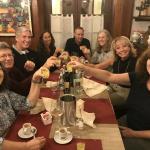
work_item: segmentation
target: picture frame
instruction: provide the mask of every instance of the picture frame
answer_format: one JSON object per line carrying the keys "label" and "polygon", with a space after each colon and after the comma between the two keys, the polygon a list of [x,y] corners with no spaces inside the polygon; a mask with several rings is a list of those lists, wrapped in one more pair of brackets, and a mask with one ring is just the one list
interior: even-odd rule
{"label": "picture frame", "polygon": [[18,27],[23,26],[28,26],[32,33],[32,28],[31,11],[31,0],[0,0],[0,36],[15,36],[15,31]]}

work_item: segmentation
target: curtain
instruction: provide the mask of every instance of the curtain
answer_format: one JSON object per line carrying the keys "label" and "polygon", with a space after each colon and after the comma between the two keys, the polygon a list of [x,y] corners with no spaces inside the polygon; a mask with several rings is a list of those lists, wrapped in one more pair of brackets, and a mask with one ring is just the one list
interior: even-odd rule
{"label": "curtain", "polygon": [[73,36],[73,28],[74,30],[73,23],[73,15],[65,15],[67,16],[59,15],[53,15],[49,16],[51,17],[51,31],[54,37],[55,41],[55,43],[56,47],[63,48],[64,48],[66,42],[68,38],[74,37]]}
{"label": "curtain", "polygon": [[91,44],[92,51],[94,50],[96,46],[97,36],[97,35],[99,31],[104,29],[104,16],[102,15],[81,15],[80,19],[81,27],[83,27],[85,31],[85,38],[89,39],[89,40]]}

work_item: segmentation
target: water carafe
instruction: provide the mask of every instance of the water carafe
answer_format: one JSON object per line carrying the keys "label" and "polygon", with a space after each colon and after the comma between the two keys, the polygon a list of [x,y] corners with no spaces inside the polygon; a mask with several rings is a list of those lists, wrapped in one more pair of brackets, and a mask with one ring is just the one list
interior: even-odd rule
{"label": "water carafe", "polygon": [[73,95],[69,94],[65,94],[61,96],[60,99],[60,107],[62,108],[63,114],[61,117],[61,124],[64,126],[73,126],[75,125],[76,117],[76,97]]}

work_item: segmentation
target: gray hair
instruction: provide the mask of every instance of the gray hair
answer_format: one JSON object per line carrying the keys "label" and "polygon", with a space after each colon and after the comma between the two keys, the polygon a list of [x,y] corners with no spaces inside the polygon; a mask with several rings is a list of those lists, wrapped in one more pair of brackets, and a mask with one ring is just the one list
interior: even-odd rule
{"label": "gray hair", "polygon": [[99,31],[97,35],[97,37],[98,39],[98,35],[101,33],[105,33],[107,39],[106,44],[102,47],[101,47],[98,42],[97,40],[96,46],[96,50],[98,53],[102,53],[102,48],[103,50],[104,52],[108,52],[112,49],[111,48],[112,37],[109,31],[105,29],[104,29],[100,31]]}
{"label": "gray hair", "polygon": [[16,37],[20,35],[22,32],[26,32],[27,31],[31,33],[31,30],[26,26],[22,26],[17,28],[15,33]]}
{"label": "gray hair", "polygon": [[0,42],[0,50],[3,49],[11,49],[8,43],[4,42]]}

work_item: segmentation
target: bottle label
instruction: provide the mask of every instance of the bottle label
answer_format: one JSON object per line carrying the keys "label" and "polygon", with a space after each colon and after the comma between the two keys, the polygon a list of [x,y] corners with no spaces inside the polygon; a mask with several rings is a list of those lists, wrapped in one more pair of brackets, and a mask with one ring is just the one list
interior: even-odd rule
{"label": "bottle label", "polygon": [[72,72],[73,71],[72,66],[73,65],[67,64],[67,70],[68,72]]}
{"label": "bottle label", "polygon": [[64,82],[64,88],[69,88],[69,82]]}

